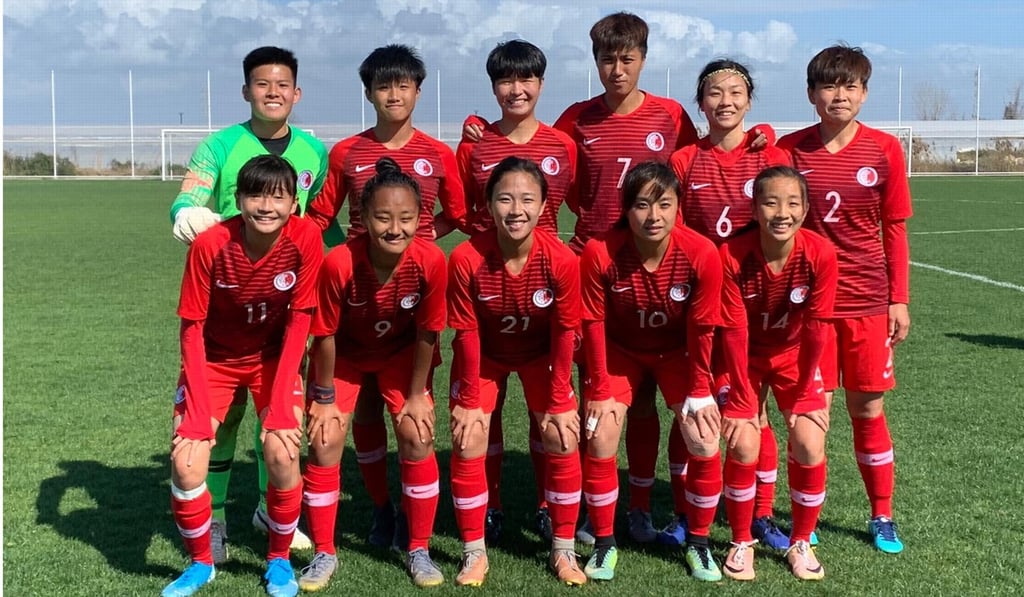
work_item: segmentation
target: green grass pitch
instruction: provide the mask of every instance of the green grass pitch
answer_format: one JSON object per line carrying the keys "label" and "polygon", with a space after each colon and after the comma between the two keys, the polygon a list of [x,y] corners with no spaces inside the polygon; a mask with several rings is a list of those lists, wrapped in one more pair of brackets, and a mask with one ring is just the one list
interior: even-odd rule
{"label": "green grass pitch", "polygon": [[[178,367],[176,304],[185,249],[171,238],[167,210],[177,184],[146,181],[4,181],[3,211],[4,371],[3,589],[8,595],[155,595],[182,568],[185,558],[169,509],[168,466],[169,415]],[[944,269],[912,268],[912,335],[896,356],[899,387],[887,397],[887,408],[897,451],[896,515],[907,550],[897,557],[875,553],[865,531],[867,504],[852,453],[849,422],[837,398],[829,442],[830,474],[818,553],[828,572],[824,583],[803,585],[793,578],[781,556],[758,550],[756,582],[704,585],[686,576],[679,551],[633,545],[621,524],[617,530],[623,550],[614,582],[589,585],[575,592],[588,595],[766,594],[1008,594],[1024,585],[1024,561],[1019,544],[1024,528],[1024,432],[1024,183],[1024,178],[913,178],[916,217],[910,221],[912,261]],[[546,548],[531,532],[534,492],[527,448],[526,414],[515,383],[505,416],[506,441],[504,546],[491,550],[491,572],[483,593],[499,595],[570,594],[545,571]],[[343,461],[344,493],[339,515],[340,568],[326,594],[367,595],[419,594],[406,579],[399,558],[366,545],[370,508],[350,449]],[[265,541],[248,523],[256,500],[255,472],[247,433],[242,436],[228,506],[232,558],[202,595],[259,595]],[[432,552],[450,581],[432,595],[469,594],[452,586],[460,551],[447,488],[442,493]],[[671,514],[666,459],[662,455],[654,497],[655,525],[663,525]],[[450,454],[444,402],[439,400],[438,456],[445,488]],[[728,543],[728,528],[718,523],[713,534],[719,559]],[[436,395],[446,397],[447,365],[437,373]],[[775,505],[784,520],[789,508],[781,489]],[[292,560],[300,568],[311,555],[299,553]],[[393,488],[398,484],[393,454],[390,469]],[[663,413],[663,443],[671,417]]]}

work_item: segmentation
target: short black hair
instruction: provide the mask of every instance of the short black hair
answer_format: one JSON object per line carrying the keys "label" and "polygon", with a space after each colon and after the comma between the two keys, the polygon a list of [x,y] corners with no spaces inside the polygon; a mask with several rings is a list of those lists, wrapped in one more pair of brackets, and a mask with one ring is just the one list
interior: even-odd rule
{"label": "short black hair", "polygon": [[486,63],[486,69],[491,81],[492,85],[499,80],[510,78],[525,78],[536,77],[542,80],[546,70],[547,60],[543,52],[536,46],[526,41],[518,39],[500,43],[489,53]]}
{"label": "short black hair", "polygon": [[648,184],[653,183],[652,196],[660,198],[666,191],[671,190],[681,199],[681,190],[680,183],[673,169],[663,162],[653,160],[640,163],[628,171],[623,182],[621,200],[621,214],[619,218],[614,224],[613,228],[625,228],[629,227],[627,214],[636,202],[640,194]]}
{"label": "short black hair", "polygon": [[247,54],[243,60],[243,71],[245,84],[249,86],[251,73],[256,68],[266,65],[279,65],[286,66],[291,70],[293,81],[297,82],[298,68],[298,62],[293,52],[289,50],[273,46],[264,46],[253,50]]}
{"label": "short black hair", "polygon": [[814,56],[807,66],[807,84],[809,89],[814,89],[817,84],[838,84],[861,83],[866,90],[872,71],[872,64],[860,47],[852,47],[842,44],[838,44],[824,49]]}
{"label": "short black hair", "polygon": [[264,194],[272,194],[279,191],[292,197],[296,197],[297,175],[295,169],[285,158],[271,154],[264,154],[252,158],[246,162],[240,170],[237,176],[235,196],[237,201],[246,196]]}
{"label": "short black hair", "polygon": [[422,201],[419,184],[413,177],[402,171],[399,165],[393,158],[385,156],[378,159],[375,164],[375,170],[376,174],[365,183],[360,198],[360,209],[365,212],[374,194],[379,188],[388,187],[405,187],[411,190],[415,198],[418,212],[422,207]]}
{"label": "short black hair", "polygon": [[592,42],[592,51],[595,61],[602,52],[628,51],[635,48],[639,50],[642,58],[646,58],[648,47],[648,41],[649,27],[643,19],[634,14],[626,12],[618,12],[602,18],[593,25],[590,31],[590,35]]}
{"label": "short black hair", "polygon": [[418,89],[426,77],[426,69],[423,61],[415,50],[408,46],[400,44],[391,44],[377,48],[370,53],[359,66],[359,75],[365,89],[370,89],[374,81],[388,83],[406,80],[414,80]]}
{"label": "short black hair", "polygon": [[491,173],[485,187],[485,196],[488,203],[492,202],[494,191],[501,179],[507,174],[515,172],[522,172],[532,177],[539,186],[541,191],[541,202],[546,201],[548,190],[548,182],[538,165],[532,160],[516,156],[508,156],[498,163]]}

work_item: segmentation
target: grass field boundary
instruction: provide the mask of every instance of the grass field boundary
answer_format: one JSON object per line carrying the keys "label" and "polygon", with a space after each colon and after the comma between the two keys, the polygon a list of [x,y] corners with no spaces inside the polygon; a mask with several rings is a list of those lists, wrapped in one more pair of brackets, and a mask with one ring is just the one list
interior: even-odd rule
{"label": "grass field boundary", "polygon": [[991,279],[984,276],[957,271],[929,264],[911,261],[911,265],[925,269],[935,271],[949,275],[970,279],[975,281],[1013,290],[1024,293],[1024,286],[1014,284]]}
{"label": "grass field boundary", "polygon": [[980,233],[1003,232],[1007,232],[1024,231],[1024,227],[1016,227],[1014,228],[1003,228],[981,229],[957,230],[931,231],[921,231],[911,232],[912,235],[937,235],[960,234]]}

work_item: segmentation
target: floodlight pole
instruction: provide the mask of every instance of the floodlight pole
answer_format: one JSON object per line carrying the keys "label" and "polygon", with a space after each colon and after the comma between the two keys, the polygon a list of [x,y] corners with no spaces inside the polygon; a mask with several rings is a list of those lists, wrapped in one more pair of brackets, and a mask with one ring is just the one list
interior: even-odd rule
{"label": "floodlight pole", "polygon": [[980,65],[978,65],[976,73],[976,105],[975,109],[976,125],[975,156],[975,175],[978,175],[980,163],[980,100],[981,90]]}
{"label": "floodlight pole", "polygon": [[128,70],[128,77],[129,103],[130,147],[131,178],[134,178],[136,174],[135,169],[135,149],[134,126],[134,113],[133,90],[133,82],[132,71]]}
{"label": "floodlight pole", "polygon": [[57,156],[56,114],[55,97],[55,71],[51,69],[51,113],[52,131],[53,177],[56,179],[58,175]]}
{"label": "floodlight pole", "polygon": [[207,72],[207,109],[208,131],[213,132],[212,123],[212,104],[211,81],[211,74],[209,69]]}

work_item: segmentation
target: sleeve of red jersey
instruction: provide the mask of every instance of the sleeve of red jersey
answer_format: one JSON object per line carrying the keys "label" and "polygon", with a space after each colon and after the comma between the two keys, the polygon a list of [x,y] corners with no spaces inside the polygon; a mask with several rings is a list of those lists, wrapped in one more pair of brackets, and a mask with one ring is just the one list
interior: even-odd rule
{"label": "sleeve of red jersey", "polygon": [[572,391],[571,378],[575,335],[580,325],[581,300],[580,295],[580,272],[578,259],[571,251],[552,237],[553,259],[555,279],[555,306],[557,310],[557,320],[551,331],[551,366],[552,370],[551,391],[547,412],[554,414],[576,410],[577,405]]}
{"label": "sleeve of red jersey", "polygon": [[476,126],[482,129],[486,128],[489,124],[487,120],[476,114],[472,114],[467,116],[463,123],[462,130],[462,135],[460,144],[464,142],[473,143],[477,141],[466,135],[465,132],[466,128],[470,126]]}
{"label": "sleeve of red jersey", "polygon": [[469,241],[465,241],[452,252],[448,265],[448,278],[447,295],[448,321],[449,327],[458,330],[476,330],[478,326],[471,289],[471,280],[476,261],[473,256],[479,256]]}
{"label": "sleeve of red jersey", "polygon": [[344,288],[352,274],[351,252],[348,245],[341,245],[331,250],[323,261],[317,281],[317,306],[310,331],[313,336],[321,337],[334,335],[338,329],[342,314],[342,307]]}
{"label": "sleeve of red jersey", "polygon": [[294,389],[294,377],[299,373],[309,334],[312,309],[297,309],[293,307],[289,309],[277,368],[272,383],[269,403],[266,414],[262,421],[263,428],[268,431],[299,428],[299,422],[289,399]]}
{"label": "sleeve of red jersey", "polygon": [[777,146],[772,145],[764,149],[765,159],[768,166],[793,166],[792,158],[789,152],[781,149]]}
{"label": "sleeve of red jersey", "polygon": [[451,223],[462,232],[469,234],[470,230],[468,226],[466,196],[455,154],[445,143],[434,140],[436,149],[446,176],[441,181],[438,198],[444,214]]}
{"label": "sleeve of red jersey", "polygon": [[317,305],[317,287],[319,276],[323,261],[323,246],[319,232],[317,228],[302,220],[297,220],[295,224],[302,224],[295,227],[300,231],[295,240],[300,252],[302,260],[297,276],[297,280],[292,295],[289,308],[294,310],[314,309]]}
{"label": "sleeve of red jersey", "polygon": [[422,264],[425,280],[425,291],[422,300],[421,308],[417,310],[416,317],[417,326],[422,330],[440,332],[444,330],[446,323],[446,299],[448,280],[448,275],[443,252],[436,245],[425,243],[424,245],[428,250],[424,251]]}
{"label": "sleeve of red jersey", "polygon": [[912,214],[911,200],[904,156],[901,145],[896,138],[885,133],[878,133],[883,143],[885,158],[889,165],[889,175],[882,193],[882,237],[890,288],[889,299],[891,303],[909,303],[909,246],[905,222]]}
{"label": "sleeve of red jersey", "polygon": [[328,160],[328,169],[321,191],[309,202],[307,216],[316,223],[321,231],[326,230],[330,224],[337,216],[341,209],[347,194],[343,170],[345,157],[349,148],[349,144],[343,141],[335,145],[330,152]]}
{"label": "sleeve of red jersey", "polygon": [[827,321],[833,317],[833,313],[838,281],[838,265],[836,251],[830,242],[823,240],[823,242],[815,244],[813,289],[808,304],[808,317]]}
{"label": "sleeve of red jersey", "polygon": [[596,239],[591,239],[586,244],[580,257],[580,264],[582,308],[581,318],[585,321],[605,321],[605,295],[603,273],[607,265],[608,260],[604,243]]}
{"label": "sleeve of red jersey", "polygon": [[577,102],[565,110],[559,117],[552,126],[554,128],[563,132],[571,138],[575,143],[579,140],[576,135],[575,124],[586,102]]}
{"label": "sleeve of red jersey", "polygon": [[564,146],[568,156],[570,172],[570,184],[565,199],[565,203],[573,213],[578,214],[579,206],[577,166],[578,162],[578,149],[576,143],[565,132],[558,129],[553,129]]}
{"label": "sleeve of red jersey", "polygon": [[698,141],[698,133],[689,115],[681,104],[673,100],[666,99],[666,103],[671,104],[673,118],[676,122],[678,132],[677,141],[675,149],[694,144]]}
{"label": "sleeve of red jersey", "polygon": [[218,235],[201,235],[191,244],[187,253],[181,288],[177,313],[181,318],[196,321],[202,321],[206,319],[210,299],[213,262],[218,244]]}
{"label": "sleeve of red jersey", "polygon": [[723,270],[722,293],[722,325],[721,334],[723,355],[730,382],[729,397],[722,412],[723,416],[734,418],[751,418],[757,415],[757,396],[752,390],[748,375],[748,348],[749,344],[747,315],[738,282],[738,264],[732,253],[732,248],[727,240],[719,249]]}
{"label": "sleeve of red jersey", "polygon": [[463,140],[458,146],[456,153],[456,159],[459,175],[463,186],[464,196],[464,209],[466,213],[466,226],[471,228],[478,206],[483,204],[482,198],[483,190],[479,188],[472,171],[472,153],[476,146],[474,142]]}
{"label": "sleeve of red jersey", "polygon": [[182,438],[200,440],[214,439],[214,434],[211,422],[212,412],[209,395],[206,368],[207,364],[203,334],[205,321],[182,318],[180,330],[180,341],[185,390],[185,408],[182,421],[174,433]]}
{"label": "sleeve of red jersey", "polygon": [[689,253],[697,273],[697,287],[693,292],[693,301],[690,307],[687,325],[687,346],[690,357],[691,383],[687,396],[698,398],[712,396],[711,353],[714,329],[721,319],[722,266],[720,258],[712,242],[686,229],[688,243],[694,245],[694,250]]}

